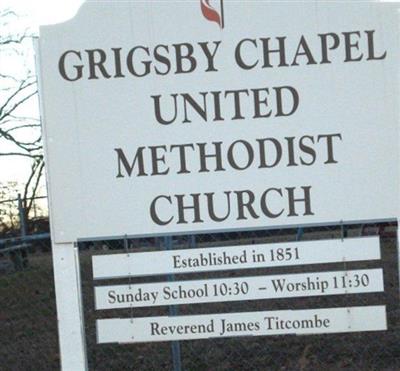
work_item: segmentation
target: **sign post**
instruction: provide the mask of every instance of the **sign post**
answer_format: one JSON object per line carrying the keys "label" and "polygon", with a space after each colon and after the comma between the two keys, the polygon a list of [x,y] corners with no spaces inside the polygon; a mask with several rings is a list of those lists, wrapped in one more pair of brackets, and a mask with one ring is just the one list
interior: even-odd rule
{"label": "sign post", "polygon": [[[54,239],[52,220],[50,220],[52,252],[53,268],[56,301],[58,337],[59,341],[60,363],[61,369],[67,371],[88,370],[83,308],[79,258],[79,251],[76,241],[72,241],[68,243],[57,243]],[[40,58],[40,49],[38,39],[34,42],[37,70],[39,94],[42,97]],[[41,122],[45,127],[45,119],[42,98],[40,100]],[[49,173],[47,172],[48,195],[52,190]],[[54,211],[51,205],[51,197],[49,197],[49,215],[53,215]],[[44,140],[45,149],[48,141]]]}
{"label": "sign post", "polygon": [[63,370],[87,370],[87,365],[86,342],[85,338],[84,319],[83,311],[79,262],[79,252],[77,247],[72,244],[57,244],[53,243],[53,264],[55,284],[55,290],[57,302],[57,311],[59,338],[59,346]]}

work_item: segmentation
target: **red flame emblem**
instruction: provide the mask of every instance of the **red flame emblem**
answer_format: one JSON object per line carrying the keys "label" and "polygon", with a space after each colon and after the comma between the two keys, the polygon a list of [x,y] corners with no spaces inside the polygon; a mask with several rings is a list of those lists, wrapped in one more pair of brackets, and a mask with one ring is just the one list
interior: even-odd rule
{"label": "red flame emblem", "polygon": [[200,0],[202,13],[205,18],[210,21],[215,22],[219,25],[222,30],[224,27],[223,4],[223,0],[221,0],[221,14],[219,14],[217,10],[213,7],[210,4],[210,0]]}

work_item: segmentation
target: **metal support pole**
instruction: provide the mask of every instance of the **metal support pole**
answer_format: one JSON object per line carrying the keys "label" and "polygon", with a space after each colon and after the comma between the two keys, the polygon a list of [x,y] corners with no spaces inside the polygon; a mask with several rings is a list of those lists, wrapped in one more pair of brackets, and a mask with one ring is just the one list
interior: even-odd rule
{"label": "metal support pole", "polygon": [[26,236],[27,232],[26,225],[26,221],[25,210],[22,201],[21,194],[18,194],[18,208],[19,214],[20,226],[21,236]]}
{"label": "metal support pole", "polygon": [[196,248],[196,236],[194,235],[190,235],[189,246],[191,248]]}
{"label": "metal support pole", "polygon": [[[24,240],[27,234],[26,219],[25,209],[22,201],[21,194],[18,194],[18,207],[20,226],[20,232],[22,240],[24,241]],[[19,250],[14,252],[15,253],[16,261],[18,261],[18,265],[20,265],[20,269],[24,269],[28,267],[28,255],[26,249],[29,246],[24,242],[23,243],[24,247]]]}
{"label": "metal support pole", "polygon": [[301,239],[304,233],[304,229],[300,227],[300,228],[297,229],[296,237],[296,241],[302,240]]}
{"label": "metal support pole", "polygon": [[78,247],[73,243],[58,244],[53,242],[52,246],[57,312],[60,354],[62,371],[84,371],[88,369],[87,363],[85,335],[82,300],[81,283],[79,264],[79,254]]}
{"label": "metal support pole", "polygon": [[400,293],[400,218],[398,218],[397,223],[397,251],[398,257],[397,261],[398,267],[398,272],[399,290],[399,295]]}
{"label": "metal support pole", "polygon": [[[181,363],[181,359],[180,342],[178,341],[173,341],[171,344],[172,355],[173,363],[173,370],[176,371],[180,371],[182,370]],[[171,250],[173,241],[171,236],[167,236],[165,237],[164,238],[164,246],[165,250]],[[169,306],[169,315],[172,316],[177,316],[178,314],[178,309],[176,305],[173,305]],[[173,274],[169,274],[168,277],[168,281],[170,282],[175,281],[175,277]]]}
{"label": "metal support pole", "polygon": [[348,237],[348,231],[347,226],[346,226],[342,224],[341,225],[341,238],[343,239]]}

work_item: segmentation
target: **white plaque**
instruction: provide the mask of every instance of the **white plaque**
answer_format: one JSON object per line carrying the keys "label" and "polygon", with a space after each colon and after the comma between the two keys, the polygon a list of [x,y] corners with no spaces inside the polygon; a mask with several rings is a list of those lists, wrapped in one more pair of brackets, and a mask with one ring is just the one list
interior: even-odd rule
{"label": "white plaque", "polygon": [[165,305],[189,304],[234,301],[239,301],[317,296],[380,292],[384,290],[382,269],[366,269],[360,270],[275,275],[198,280],[106,286],[95,287],[95,309],[109,309],[159,306]]}
{"label": "white plaque", "polygon": [[127,343],[216,338],[220,337],[273,335],[294,334],[298,335],[309,334],[338,333],[365,331],[381,331],[387,329],[385,306],[365,306],[359,307],[295,310],[287,310],[233,313],[164,317],[157,317],[101,319],[97,321],[97,343]]}
{"label": "white plaque", "polygon": [[124,277],[128,276],[132,277],[152,275],[159,275],[173,273],[187,273],[271,267],[356,261],[380,259],[380,253],[379,236],[371,237],[308,241],[218,247],[214,248],[202,248],[165,251],[98,255],[92,257],[93,267],[93,279],[100,279]]}

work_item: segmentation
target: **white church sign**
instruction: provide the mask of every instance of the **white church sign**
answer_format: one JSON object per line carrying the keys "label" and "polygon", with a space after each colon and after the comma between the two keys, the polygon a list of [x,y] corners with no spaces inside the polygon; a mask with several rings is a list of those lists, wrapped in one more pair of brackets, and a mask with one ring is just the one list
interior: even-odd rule
{"label": "white church sign", "polygon": [[201,11],[200,2],[145,2],[109,3],[86,2],[74,19],[64,24],[42,28],[40,40],[41,82],[54,238],[55,242],[68,242],[83,238],[229,230],[370,220],[389,220],[397,217],[399,202],[399,136],[397,91],[398,37],[396,15],[393,8],[377,4],[322,4],[258,2],[224,2],[223,25],[218,12],[205,9],[206,20]]}
{"label": "white church sign", "polygon": [[[38,45],[38,68],[49,191],[53,253],[62,364],[64,369],[77,370],[87,368],[79,270],[76,240],[128,236],[150,236],[197,232],[213,232],[397,220],[400,200],[398,72],[399,41],[397,5],[361,2],[252,2],[198,0],[109,2],[86,1],[73,19],[58,25],[41,27]],[[110,318],[97,320],[98,343],[179,340],[217,336],[299,334],[386,330],[386,306],[373,306],[210,314],[172,317]],[[223,279],[96,287],[96,305],[101,310],[134,305],[149,306],[202,302],[246,300],[384,291],[382,268],[374,269],[263,276],[253,276],[251,271],[237,281]],[[368,250],[358,250],[367,240],[345,242],[325,241],[315,255],[310,249],[317,245],[257,246],[254,250],[223,247],[196,254],[221,254],[222,266],[202,271],[269,266],[380,259],[379,240],[368,240]],[[93,259],[94,279],[170,273],[181,266],[182,258],[195,262],[196,253],[179,252],[178,263],[171,252],[153,254],[158,263],[144,271],[133,272],[135,257],[123,255]],[[247,322],[246,331],[240,333],[229,325]],[[117,296],[132,302],[115,305]],[[288,282],[288,286],[279,290],[279,282]]]}

